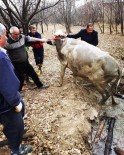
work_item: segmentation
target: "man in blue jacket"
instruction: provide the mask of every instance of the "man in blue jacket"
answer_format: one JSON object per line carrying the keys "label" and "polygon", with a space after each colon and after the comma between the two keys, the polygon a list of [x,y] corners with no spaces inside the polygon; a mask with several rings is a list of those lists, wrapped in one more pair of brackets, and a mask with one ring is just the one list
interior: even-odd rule
{"label": "man in blue jacket", "polygon": [[[38,68],[37,75],[39,76],[42,72],[42,67],[44,59],[44,51],[43,42],[32,42],[31,45],[33,49],[33,51],[35,62]],[[40,38],[42,38],[40,33],[36,31],[38,30],[36,28],[34,25],[33,25],[29,26],[30,33],[29,31],[28,35],[31,37]]]}
{"label": "man in blue jacket", "polygon": [[22,116],[22,110],[24,107],[23,103],[21,99],[20,93],[18,91],[20,83],[14,72],[14,68],[10,60],[6,54],[6,50],[4,48],[6,44],[7,39],[6,34],[6,29],[4,25],[0,23],[0,122],[3,126],[3,132],[8,140],[8,143],[11,150],[11,155],[19,155],[22,153],[20,152],[19,151],[20,145],[21,143],[24,130],[24,124]]}
{"label": "man in blue jacket", "polygon": [[98,32],[94,30],[93,24],[92,23],[88,23],[86,27],[86,29],[82,29],[76,34],[70,34],[66,36],[69,38],[73,38],[78,39],[76,38],[81,38],[81,40],[86,41],[86,42],[95,46],[99,45],[98,44]]}

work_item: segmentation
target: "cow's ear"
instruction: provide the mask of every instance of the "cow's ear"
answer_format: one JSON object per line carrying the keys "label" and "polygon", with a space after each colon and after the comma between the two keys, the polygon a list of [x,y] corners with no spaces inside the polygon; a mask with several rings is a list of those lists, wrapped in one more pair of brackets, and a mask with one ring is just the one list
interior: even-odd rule
{"label": "cow's ear", "polygon": [[63,43],[65,40],[65,38],[61,39],[62,41]]}

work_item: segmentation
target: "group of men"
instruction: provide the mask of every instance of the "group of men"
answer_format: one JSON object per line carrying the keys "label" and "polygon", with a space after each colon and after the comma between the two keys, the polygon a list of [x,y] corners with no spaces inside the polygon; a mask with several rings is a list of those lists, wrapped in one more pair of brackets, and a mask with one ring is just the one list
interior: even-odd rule
{"label": "group of men", "polygon": [[[6,29],[4,25],[0,23],[0,122],[3,126],[3,132],[8,140],[9,146],[11,151],[11,155],[16,155],[25,154],[29,146],[22,148],[21,144],[22,138],[24,131],[24,124],[23,120],[24,112],[24,103],[22,100],[20,93],[19,93],[22,89],[24,81],[24,74],[25,74],[32,78],[38,89],[45,89],[49,87],[49,86],[42,83],[39,79],[39,78],[31,64],[29,63],[27,51],[26,52],[25,46],[26,42],[36,42],[38,46],[44,42],[48,42],[46,41],[48,40],[34,37],[35,35],[26,36],[20,33],[19,29],[13,25],[10,29],[10,34],[8,38],[8,40],[6,36]],[[92,24],[88,24],[86,29],[82,30],[78,33],[74,35],[67,35],[67,37],[72,38],[76,38],[74,39],[81,37],[81,40],[83,40],[95,46],[98,44],[98,34],[94,29],[93,31],[93,26]],[[38,55],[35,54],[36,50],[35,49],[35,43],[31,46],[34,47],[34,55],[36,63],[36,65],[40,64],[42,65],[43,61],[44,60],[39,60],[37,59]],[[40,65],[38,66],[41,67]]]}

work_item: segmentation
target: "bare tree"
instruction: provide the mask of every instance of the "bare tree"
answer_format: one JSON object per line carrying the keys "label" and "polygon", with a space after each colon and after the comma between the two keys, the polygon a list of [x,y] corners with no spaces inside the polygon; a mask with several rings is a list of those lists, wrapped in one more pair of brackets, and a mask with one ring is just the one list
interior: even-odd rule
{"label": "bare tree", "polygon": [[116,31],[117,34],[118,30],[117,28],[119,24],[121,27],[121,34],[123,34],[123,20],[124,16],[123,13],[124,5],[124,1],[122,0],[112,0],[110,1],[105,3],[105,18],[106,16],[108,20],[107,22],[109,23],[110,33],[111,35],[112,31]]}
{"label": "bare tree", "polygon": [[54,17],[52,18],[52,22],[54,23],[58,23],[64,25],[67,32],[68,33],[72,32],[71,31],[72,20],[75,10],[75,0],[63,0],[62,2],[61,0],[61,4],[60,2],[53,11],[54,13]]}
{"label": "bare tree", "polygon": [[116,3],[117,1],[118,11],[119,17],[117,18],[121,19],[119,21],[121,25],[121,33],[123,34],[124,33],[123,30],[123,26],[124,16],[123,12],[124,14],[124,1],[122,0],[117,0]]}
{"label": "bare tree", "polygon": [[49,3],[49,0],[44,7],[43,2],[45,1],[41,0],[1,0],[2,3],[0,5],[0,13],[4,22],[5,22],[7,28],[8,28],[12,25],[18,26],[22,26],[24,30],[24,32],[25,34],[28,30],[28,26],[29,24],[34,22],[34,18],[36,23],[37,22],[39,22],[35,18],[36,15],[44,10],[48,9],[58,4],[62,0],[58,0],[53,3]]}
{"label": "bare tree", "polygon": [[[85,4],[86,5],[82,6],[82,21],[84,21],[84,23],[87,21],[97,22],[99,26],[101,33],[104,33],[104,24],[107,23],[109,24],[110,35],[115,30],[117,34],[117,26],[120,25],[121,27],[121,32],[123,35],[123,29],[124,13],[124,0],[85,0]],[[101,24],[102,22],[102,26]]]}

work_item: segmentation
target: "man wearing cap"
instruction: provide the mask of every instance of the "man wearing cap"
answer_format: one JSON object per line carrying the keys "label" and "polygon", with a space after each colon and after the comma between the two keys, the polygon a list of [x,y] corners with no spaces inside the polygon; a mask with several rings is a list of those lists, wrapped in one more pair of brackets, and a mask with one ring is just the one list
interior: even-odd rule
{"label": "man wearing cap", "polygon": [[[38,76],[42,73],[42,67],[44,59],[44,51],[43,42],[32,42],[31,45],[33,49],[33,51],[35,62],[38,68],[37,72]],[[27,34],[31,37],[40,38],[42,38],[41,34],[39,33],[34,25],[30,25],[29,28],[30,32]]]}

